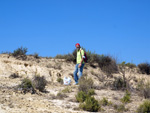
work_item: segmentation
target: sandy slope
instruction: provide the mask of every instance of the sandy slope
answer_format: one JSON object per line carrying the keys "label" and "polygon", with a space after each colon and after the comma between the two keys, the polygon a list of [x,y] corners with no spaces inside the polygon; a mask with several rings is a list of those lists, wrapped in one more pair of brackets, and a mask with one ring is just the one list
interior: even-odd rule
{"label": "sandy slope", "polygon": [[[65,94],[68,96],[63,99],[55,98],[57,94],[67,87],[68,87],[68,86],[61,85],[57,82],[57,78],[60,77],[62,78],[66,76],[70,77],[72,80],[72,84],[74,83],[73,81],[72,74],[74,70],[74,64],[61,59],[50,59],[46,58],[34,59],[34,58],[30,56],[27,61],[16,60],[16,59],[5,54],[1,54],[0,57],[0,109],[0,113],[73,113],[86,112],[84,111],[80,111],[78,108],[79,104],[80,103],[76,102],[75,95],[77,94],[78,86],[69,85],[71,86],[68,88],[72,90],[68,93]],[[116,91],[109,89],[111,88],[104,87],[104,84],[107,85],[107,82],[112,80],[112,78],[107,78],[105,74],[103,74],[99,68],[93,68],[88,66],[87,69],[84,69],[84,74],[87,73],[88,77],[92,77],[93,81],[94,79],[94,84],[102,87],[98,90],[96,90],[96,93],[95,98],[99,100],[100,100],[104,97],[105,97],[114,104],[121,104],[120,100],[124,95],[124,91]],[[47,86],[46,87],[47,93],[42,93],[38,92],[37,94],[29,94],[31,93],[23,94],[15,90],[14,87],[15,87],[19,84],[20,84],[22,79],[28,77],[32,79],[34,75],[38,75],[37,74],[41,76],[45,76],[47,81],[49,82]],[[135,113],[136,110],[139,105],[144,99],[144,98],[133,92],[131,95],[132,95],[131,99],[131,103],[125,105],[125,107],[129,109],[127,112],[131,113]],[[132,76],[134,79],[145,78],[148,80],[150,78],[148,76],[135,73],[128,73],[127,76],[133,75]],[[103,107],[105,113],[114,113],[116,112],[112,106],[105,106],[107,107]],[[15,79],[10,78],[9,76],[14,73],[18,73],[20,77]],[[93,76],[93,72],[99,75],[100,77],[101,78],[97,78],[94,74]],[[119,74],[115,74],[113,77],[121,75]],[[135,85],[134,81],[132,81],[133,86]],[[98,81],[102,79],[102,82]]]}

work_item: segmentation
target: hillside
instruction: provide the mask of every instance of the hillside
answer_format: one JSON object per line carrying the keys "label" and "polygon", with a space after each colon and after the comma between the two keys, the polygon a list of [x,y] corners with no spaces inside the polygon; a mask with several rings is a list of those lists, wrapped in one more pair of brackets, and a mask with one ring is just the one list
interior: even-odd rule
{"label": "hillside", "polygon": [[[32,56],[27,56],[27,60],[23,61],[15,58],[7,54],[0,54],[0,109],[0,113],[57,113],[72,113],[87,112],[78,108],[80,104],[76,100],[75,95],[77,94],[79,85],[73,85],[74,82],[73,77],[73,73],[75,64],[71,62],[68,62],[64,59],[45,58],[39,57],[41,58],[35,58]],[[86,64],[83,74],[94,81],[94,85],[95,93],[94,97],[99,101],[103,99],[104,97],[108,99],[114,105],[120,105],[123,103],[119,100],[124,97],[125,91],[123,90],[114,90],[113,86],[113,82],[118,76],[122,77],[121,71],[111,76],[106,75],[98,66],[94,68]],[[138,107],[145,99],[144,97],[140,95],[140,90],[139,93],[136,89],[140,80],[144,79],[145,81],[150,79],[149,75],[139,74],[136,68],[131,70],[126,68],[126,77],[131,79],[129,83],[131,91],[131,102],[124,105],[127,110],[125,110],[122,112],[135,113]],[[34,75],[44,76],[48,82],[46,86],[46,92],[38,92],[35,94],[31,94],[30,92],[25,94],[18,90],[16,90],[16,86],[20,84],[24,78],[28,78],[33,79]],[[65,77],[70,77],[72,81],[70,86],[65,86],[57,82],[58,78],[63,78]],[[107,113],[114,113],[119,112],[113,108],[115,107],[110,105],[111,106],[102,106],[103,110],[98,112]],[[9,77],[13,74],[19,75],[15,78]],[[58,94],[60,92],[65,95],[59,97]],[[66,89],[70,90],[66,93],[62,93]]]}

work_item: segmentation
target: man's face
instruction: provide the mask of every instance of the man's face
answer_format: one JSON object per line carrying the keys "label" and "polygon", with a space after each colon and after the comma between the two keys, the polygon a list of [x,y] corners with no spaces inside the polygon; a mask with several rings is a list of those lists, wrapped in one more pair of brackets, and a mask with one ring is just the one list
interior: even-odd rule
{"label": "man's face", "polygon": [[80,46],[78,45],[77,44],[76,48],[79,52],[80,49]]}

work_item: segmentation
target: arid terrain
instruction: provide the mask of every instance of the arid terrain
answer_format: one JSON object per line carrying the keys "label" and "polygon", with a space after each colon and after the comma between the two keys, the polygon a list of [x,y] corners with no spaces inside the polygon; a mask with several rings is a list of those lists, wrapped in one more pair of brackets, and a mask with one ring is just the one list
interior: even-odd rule
{"label": "arid terrain", "polygon": [[[75,64],[71,62],[67,62],[65,59],[43,58],[35,58],[32,56],[27,56],[27,60],[23,61],[15,58],[6,54],[0,54],[0,113],[82,113],[87,112],[78,108],[80,103],[76,101],[75,95],[77,94],[79,85],[73,85],[74,82],[73,77],[73,73]],[[111,77],[102,72],[99,67],[92,67],[86,64],[83,74],[90,78],[94,81],[95,91],[96,94],[93,96],[99,101],[104,97],[108,99],[114,105],[119,105],[123,103],[119,100],[124,97],[125,91],[121,90],[115,90],[111,87],[115,77],[122,76],[120,72],[112,75]],[[139,95],[139,93],[135,90],[138,84],[141,79],[149,80],[150,78],[148,75],[139,74],[136,69],[126,70],[126,77],[131,79],[129,82],[132,90],[131,95],[131,102],[124,104],[124,105],[128,110],[122,112],[135,113],[139,105],[145,100],[143,96]],[[35,75],[44,76],[48,82],[46,88],[46,92],[38,92],[35,94],[31,94],[30,92],[25,94],[20,91],[16,89],[16,86],[20,84],[24,78],[28,78],[32,79]],[[71,85],[67,86],[61,84],[56,80],[59,78],[63,78],[66,77],[70,77],[72,81]],[[115,107],[111,106],[101,106],[103,110],[98,112],[105,113],[115,113],[119,112],[113,108]],[[9,76],[15,74],[20,76],[14,79]],[[60,97],[56,96],[59,92],[66,96]],[[69,92],[63,92],[66,88],[69,89]]]}

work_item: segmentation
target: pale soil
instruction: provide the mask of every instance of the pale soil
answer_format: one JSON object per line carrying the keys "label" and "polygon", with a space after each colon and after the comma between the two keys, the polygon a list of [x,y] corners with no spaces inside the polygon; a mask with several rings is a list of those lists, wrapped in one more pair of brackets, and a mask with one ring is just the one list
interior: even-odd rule
{"label": "pale soil", "polygon": [[[29,61],[25,61],[17,60],[14,58],[7,55],[1,54],[0,57],[0,113],[79,113],[83,112],[82,113],[86,112],[79,109],[78,110],[79,104],[80,103],[76,102],[75,95],[76,95],[78,90],[78,86],[71,85],[69,86],[60,85],[57,81],[57,78],[60,77],[63,79],[66,76],[71,78],[72,80],[72,85],[74,82],[72,76],[72,74],[74,70],[75,64],[66,61],[61,59],[47,59],[45,58],[35,59],[31,57]],[[84,74],[86,73],[88,77],[91,77],[94,81],[94,85],[102,87],[98,90],[95,90],[96,94],[94,96],[97,100],[101,100],[104,96],[105,97],[114,104],[122,104],[120,100],[124,95],[125,91],[118,91],[113,90],[109,87],[107,87],[107,82],[111,81],[114,79],[112,78],[107,78],[105,74],[98,68],[93,68],[87,65],[87,69],[84,69]],[[48,81],[48,85],[46,87],[46,93],[37,92],[36,94],[32,94],[30,93],[24,94],[16,90],[15,87],[20,84],[23,79],[24,78],[29,77],[31,80],[35,74],[36,76],[37,74],[41,76],[45,76],[46,80]],[[132,92],[131,95],[131,102],[127,104],[124,106],[130,110],[126,111],[129,113],[135,113],[137,108],[144,100],[144,98],[140,96],[136,92]],[[137,72],[133,73],[127,72],[126,76],[128,76],[132,75],[133,79],[131,82],[132,86],[135,87],[137,83],[133,81],[135,81],[144,78],[144,79],[149,80],[149,76],[136,73]],[[64,89],[66,88],[67,86],[71,91],[68,93],[64,94],[68,96],[63,99],[56,98],[56,95]],[[105,110],[100,112],[102,113],[117,113],[112,106],[103,106],[101,107]],[[18,73],[20,77],[15,79],[10,78],[9,76],[14,73]],[[120,74],[115,74],[112,76],[116,77],[121,75]],[[98,77],[92,74],[96,74],[100,76],[100,78],[96,78]],[[105,84],[106,86],[103,85]]]}

